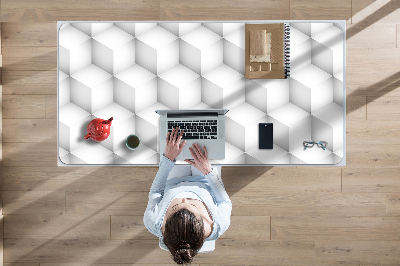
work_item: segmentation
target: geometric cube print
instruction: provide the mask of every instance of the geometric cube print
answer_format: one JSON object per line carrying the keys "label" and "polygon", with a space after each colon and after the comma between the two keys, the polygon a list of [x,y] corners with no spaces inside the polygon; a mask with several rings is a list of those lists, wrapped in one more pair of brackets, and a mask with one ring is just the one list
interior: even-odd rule
{"label": "geometric cube print", "polygon": [[[337,164],[342,160],[344,149],[343,130],[344,94],[343,30],[336,23],[290,23],[290,77],[283,80],[248,80],[244,79],[245,51],[245,23],[222,22],[218,23],[182,22],[155,23],[129,22],[116,23],[86,22],[62,24],[59,32],[58,87],[58,137],[60,161],[66,165],[158,165],[160,157],[159,132],[159,115],[154,112],[158,109],[198,109],[225,108],[230,110],[226,115],[226,159],[211,162],[224,165]],[[107,140],[98,143],[90,139],[84,140],[88,123],[95,118],[108,119],[113,116],[110,135]],[[274,134],[273,150],[258,150],[258,123],[273,123]],[[131,134],[137,134],[141,141],[139,148],[133,151],[125,146],[126,137]],[[326,150],[316,147],[303,149],[303,140],[328,141]],[[176,164],[188,164],[178,160]]]}

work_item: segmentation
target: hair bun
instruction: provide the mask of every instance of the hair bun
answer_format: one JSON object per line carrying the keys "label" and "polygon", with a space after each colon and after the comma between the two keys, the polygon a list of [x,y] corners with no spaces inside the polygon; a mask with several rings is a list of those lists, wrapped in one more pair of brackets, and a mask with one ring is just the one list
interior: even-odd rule
{"label": "hair bun", "polygon": [[[179,249],[175,251],[174,261],[178,264],[191,263],[193,260],[193,258],[191,250],[187,249]],[[185,248],[186,248],[188,244],[185,244]]]}

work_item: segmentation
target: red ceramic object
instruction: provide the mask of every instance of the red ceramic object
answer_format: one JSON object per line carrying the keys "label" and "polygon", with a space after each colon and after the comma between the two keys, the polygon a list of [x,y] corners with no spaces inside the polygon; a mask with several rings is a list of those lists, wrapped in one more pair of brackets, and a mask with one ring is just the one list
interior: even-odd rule
{"label": "red ceramic object", "polygon": [[106,140],[110,134],[111,122],[114,118],[112,116],[109,120],[105,120],[98,118],[94,119],[88,124],[87,129],[88,134],[84,136],[84,139],[88,139],[90,138],[96,142],[100,142]]}

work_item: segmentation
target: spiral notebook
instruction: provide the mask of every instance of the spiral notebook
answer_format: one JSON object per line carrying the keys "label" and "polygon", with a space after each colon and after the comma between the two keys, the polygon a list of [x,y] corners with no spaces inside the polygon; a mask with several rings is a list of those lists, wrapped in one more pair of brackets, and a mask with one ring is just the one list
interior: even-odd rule
{"label": "spiral notebook", "polygon": [[271,24],[245,24],[245,79],[286,79],[290,74],[290,29],[288,24],[282,23],[275,23]]}

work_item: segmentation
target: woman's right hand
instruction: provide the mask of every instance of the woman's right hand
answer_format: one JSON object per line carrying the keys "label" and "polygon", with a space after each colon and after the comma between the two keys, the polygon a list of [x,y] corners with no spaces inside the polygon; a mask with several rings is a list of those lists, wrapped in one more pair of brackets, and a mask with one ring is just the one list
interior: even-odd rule
{"label": "woman's right hand", "polygon": [[205,175],[209,174],[212,170],[211,165],[208,159],[208,154],[207,150],[205,146],[203,146],[204,150],[204,154],[203,152],[198,144],[194,143],[189,149],[194,160],[194,162],[188,159],[184,160],[192,165],[200,171]]}

